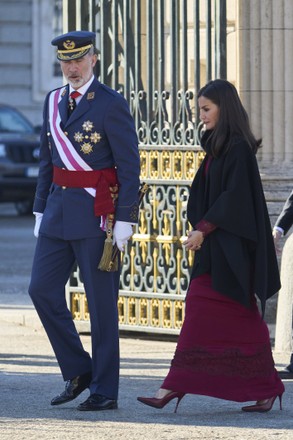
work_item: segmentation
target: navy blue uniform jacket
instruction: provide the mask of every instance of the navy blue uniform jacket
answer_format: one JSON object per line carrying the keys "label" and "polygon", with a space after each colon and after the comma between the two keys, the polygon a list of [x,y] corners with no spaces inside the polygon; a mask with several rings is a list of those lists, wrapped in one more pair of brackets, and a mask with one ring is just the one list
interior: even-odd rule
{"label": "navy blue uniform jacket", "polygon": [[[121,95],[94,79],[69,119],[67,113],[69,86],[67,85],[59,104],[59,110],[61,117],[61,128],[80,155],[89,165],[92,169],[96,170],[116,166],[120,188],[116,211],[116,220],[137,223],[138,217],[139,161],[138,142],[135,127],[126,100]],[[53,165],[64,168],[52,136],[49,121],[48,106],[49,92],[44,105],[44,122],[41,134],[40,163],[40,168],[33,211],[44,213],[40,229],[40,234],[67,240],[80,239],[104,234],[100,227],[100,218],[94,216],[94,197],[86,192],[83,188],[62,188],[52,182],[53,172]],[[90,144],[90,148],[81,149],[84,143]]]}

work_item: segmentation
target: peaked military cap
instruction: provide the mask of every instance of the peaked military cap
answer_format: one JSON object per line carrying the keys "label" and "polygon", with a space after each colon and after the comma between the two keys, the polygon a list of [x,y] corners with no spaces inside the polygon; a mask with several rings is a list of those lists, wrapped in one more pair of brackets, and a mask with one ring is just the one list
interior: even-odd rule
{"label": "peaked military cap", "polygon": [[94,32],[84,31],[72,31],[57,37],[53,39],[51,43],[53,46],[57,46],[57,58],[60,60],[67,61],[77,59],[82,57],[87,54],[92,46],[94,46],[95,36],[96,36]]}

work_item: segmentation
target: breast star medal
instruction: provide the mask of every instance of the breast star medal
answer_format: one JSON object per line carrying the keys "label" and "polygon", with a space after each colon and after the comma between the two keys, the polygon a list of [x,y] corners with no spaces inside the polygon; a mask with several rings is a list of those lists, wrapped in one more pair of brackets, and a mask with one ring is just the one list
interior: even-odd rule
{"label": "breast star medal", "polygon": [[84,138],[84,137],[83,133],[79,132],[76,132],[74,135],[74,140],[79,143],[82,142],[83,142]]}
{"label": "breast star medal", "polygon": [[88,154],[92,153],[93,149],[93,147],[89,142],[85,142],[81,145],[81,149],[80,149],[84,154]]}
{"label": "breast star medal", "polygon": [[101,137],[100,133],[94,132],[95,133],[91,133],[90,138],[91,142],[95,143],[100,142],[101,138]]}
{"label": "breast star medal", "polygon": [[89,121],[85,121],[82,126],[83,130],[87,132],[92,131],[93,127],[93,122],[92,122],[88,120]]}

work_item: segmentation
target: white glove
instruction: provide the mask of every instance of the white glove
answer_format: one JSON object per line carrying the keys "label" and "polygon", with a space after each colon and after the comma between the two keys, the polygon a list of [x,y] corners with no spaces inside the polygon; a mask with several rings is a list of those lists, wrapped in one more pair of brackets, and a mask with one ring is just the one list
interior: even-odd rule
{"label": "white glove", "polygon": [[43,215],[43,213],[34,212],[35,218],[34,235],[37,238],[39,235],[39,231]]}
{"label": "white glove", "polygon": [[132,225],[129,223],[122,221],[116,221],[114,226],[113,233],[113,244],[115,244],[116,243],[119,250],[122,251],[124,250],[124,246],[125,246],[129,238],[132,236],[133,232]]}

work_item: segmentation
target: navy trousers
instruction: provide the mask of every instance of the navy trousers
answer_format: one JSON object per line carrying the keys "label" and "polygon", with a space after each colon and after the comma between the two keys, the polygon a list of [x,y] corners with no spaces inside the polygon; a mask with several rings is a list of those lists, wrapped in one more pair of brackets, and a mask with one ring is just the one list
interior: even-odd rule
{"label": "navy trousers", "polygon": [[[97,269],[104,248],[104,237],[98,237],[67,241],[40,235],[37,242],[33,264],[29,293],[50,341],[60,367],[64,380],[68,380],[92,370],[92,381],[90,387],[90,394],[96,393],[114,399],[118,398],[119,372],[119,337],[117,304],[120,272],[105,272]],[[66,302],[65,293],[65,286],[68,280],[75,262],[78,264],[84,285],[87,298],[90,317],[91,329],[92,355],[85,351],[82,344]]]}

